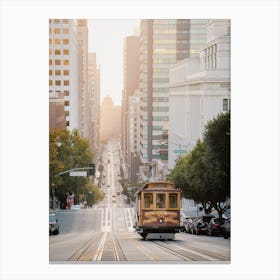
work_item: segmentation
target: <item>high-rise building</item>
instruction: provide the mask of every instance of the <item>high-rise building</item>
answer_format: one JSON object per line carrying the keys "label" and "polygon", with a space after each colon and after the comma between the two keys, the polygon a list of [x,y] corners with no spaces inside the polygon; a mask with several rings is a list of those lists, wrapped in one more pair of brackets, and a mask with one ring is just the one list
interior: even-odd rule
{"label": "high-rise building", "polygon": [[90,122],[91,122],[90,117],[90,103],[88,89],[88,33],[87,20],[83,19],[77,19],[75,21],[77,33],[78,53],[78,96],[79,94],[78,101],[78,108],[79,112],[78,117],[78,129],[81,136],[85,138],[89,138]]}
{"label": "high-rise building", "polygon": [[95,155],[99,146],[99,140],[100,118],[100,71],[96,63],[96,54],[94,53],[89,53],[88,56],[88,88],[90,99],[90,121],[91,125],[90,126],[89,137],[91,149]]}
{"label": "high-rise building", "polygon": [[66,126],[70,131],[78,128],[78,77],[78,56],[77,35],[75,25],[72,19],[50,19],[49,22],[49,89],[50,97],[62,95],[64,100],[64,107],[66,119]]}
{"label": "high-rise building", "polygon": [[101,107],[101,112],[100,117],[101,115],[100,124],[100,141],[103,143],[113,138],[117,138],[118,139],[120,138],[121,130],[121,110],[120,106],[115,106],[111,97],[107,96],[103,99],[103,101]]}
{"label": "high-rise building", "polygon": [[139,62],[140,44],[140,40],[139,36],[129,36],[124,39],[124,43],[123,47],[124,51],[123,60],[123,86],[122,105],[121,128],[121,145],[126,165],[128,162],[130,146],[129,120],[128,118],[129,110],[129,97],[134,94],[135,90],[139,88]]}
{"label": "high-rise building", "polygon": [[49,96],[49,129],[62,129],[66,128],[66,122],[64,104],[64,96],[62,92],[58,93],[59,92],[55,93],[50,93]]}
{"label": "high-rise building", "polygon": [[202,29],[206,29],[207,20],[171,19],[149,19],[141,21],[140,44],[140,89],[143,94],[141,101],[140,149],[141,159],[143,163],[151,163],[153,160],[162,158],[158,151],[161,147],[162,133],[164,123],[169,121],[169,90],[168,86],[169,82],[169,68],[177,62],[198,52],[200,44],[206,40],[206,32]]}
{"label": "high-rise building", "polygon": [[140,128],[140,96],[141,94],[138,89],[133,95],[129,97],[128,104],[128,133],[129,135],[128,154],[127,168],[128,172],[128,179],[129,183],[135,184],[137,181],[137,173],[139,173],[140,159],[139,149],[140,143],[140,136],[139,132]]}
{"label": "high-rise building", "polygon": [[230,20],[218,19],[220,20],[211,20],[207,25],[207,39],[204,45],[201,46],[198,56],[187,58],[170,68],[169,103],[170,103],[169,122],[168,168],[171,169],[174,167],[176,158],[180,155],[192,149],[195,145],[198,139],[202,139],[203,133],[207,122],[215,117],[219,113],[228,111],[230,108]]}

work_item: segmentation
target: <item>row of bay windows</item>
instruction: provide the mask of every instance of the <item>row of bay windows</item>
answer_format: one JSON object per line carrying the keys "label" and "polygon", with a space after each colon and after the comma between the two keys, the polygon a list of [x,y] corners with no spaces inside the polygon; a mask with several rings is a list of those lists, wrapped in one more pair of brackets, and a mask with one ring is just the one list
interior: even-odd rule
{"label": "row of bay windows", "polygon": [[52,22],[56,24],[60,24],[60,23],[64,24],[68,24],[69,23],[69,19],[49,19],[49,23],[53,23]]}
{"label": "row of bay windows", "polygon": [[69,64],[69,59],[65,59],[61,60],[62,59],[58,59],[52,60],[54,59],[49,59],[49,65],[64,65],[68,66]]}
{"label": "row of bay windows", "polygon": [[61,44],[65,45],[69,45],[69,39],[67,38],[53,38],[55,39],[49,38],[49,45],[55,44],[56,45],[61,45]]}
{"label": "row of bay windows", "polygon": [[54,76],[58,76],[62,75],[65,76],[69,76],[70,71],[66,69],[66,70],[61,71],[60,69],[52,70],[50,68],[49,72],[49,76],[56,75]]}
{"label": "row of bay windows", "polygon": [[58,55],[69,55],[69,49],[54,49],[54,51],[51,47],[49,50],[49,55],[53,55],[51,54]]}
{"label": "row of bay windows", "polygon": [[53,28],[49,27],[49,34],[69,34],[69,28]]}
{"label": "row of bay windows", "polygon": [[52,81],[54,80],[49,80],[49,86],[53,86],[53,85],[57,86],[61,86],[63,84],[65,86],[69,86],[70,84],[69,80],[63,80],[65,81],[58,80]]}

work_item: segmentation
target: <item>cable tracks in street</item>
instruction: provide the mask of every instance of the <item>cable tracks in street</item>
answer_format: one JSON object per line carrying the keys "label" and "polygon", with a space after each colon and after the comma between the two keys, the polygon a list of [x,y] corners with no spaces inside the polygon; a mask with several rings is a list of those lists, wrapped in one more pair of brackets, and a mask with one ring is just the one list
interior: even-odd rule
{"label": "cable tracks in street", "polygon": [[111,232],[101,232],[93,237],[85,243],[75,252],[67,259],[67,261],[78,262],[89,262],[91,263],[113,261],[128,261],[122,249],[118,240],[115,235]]}
{"label": "cable tracks in street", "polygon": [[[150,241],[155,245],[165,251],[171,254],[176,256],[182,260],[185,261],[208,261],[206,262],[213,261],[229,261],[229,257],[219,254],[205,250],[204,250],[189,246],[187,247],[185,246],[183,247],[176,244],[176,240],[172,241],[168,241],[148,240]],[[172,245],[173,249],[165,245]]]}
{"label": "cable tracks in street", "polygon": [[96,242],[100,237],[102,233],[100,233],[91,238],[85,243],[68,258],[67,261],[73,261],[88,260],[85,257],[86,253],[90,247],[96,243]]}

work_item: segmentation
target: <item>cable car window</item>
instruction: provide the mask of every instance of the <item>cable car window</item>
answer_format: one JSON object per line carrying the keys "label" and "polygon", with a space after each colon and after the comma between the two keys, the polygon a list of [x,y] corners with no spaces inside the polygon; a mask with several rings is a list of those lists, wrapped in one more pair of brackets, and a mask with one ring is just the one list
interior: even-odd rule
{"label": "cable car window", "polygon": [[157,193],[156,196],[156,208],[166,208],[165,202],[166,200],[165,201],[166,196],[165,194]]}
{"label": "cable car window", "polygon": [[173,194],[169,194],[169,208],[178,208],[178,201],[177,197],[178,199],[178,194],[176,193],[171,193]]}
{"label": "cable car window", "polygon": [[144,208],[152,208],[153,206],[153,194],[151,193],[144,193]]}

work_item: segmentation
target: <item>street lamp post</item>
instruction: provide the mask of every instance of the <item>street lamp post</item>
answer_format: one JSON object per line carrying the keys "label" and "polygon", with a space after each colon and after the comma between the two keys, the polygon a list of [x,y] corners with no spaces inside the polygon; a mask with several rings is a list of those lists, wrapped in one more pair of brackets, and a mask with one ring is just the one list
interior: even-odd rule
{"label": "street lamp post", "polygon": [[52,183],[52,209],[54,209],[54,205],[55,195],[55,185],[56,184]]}

